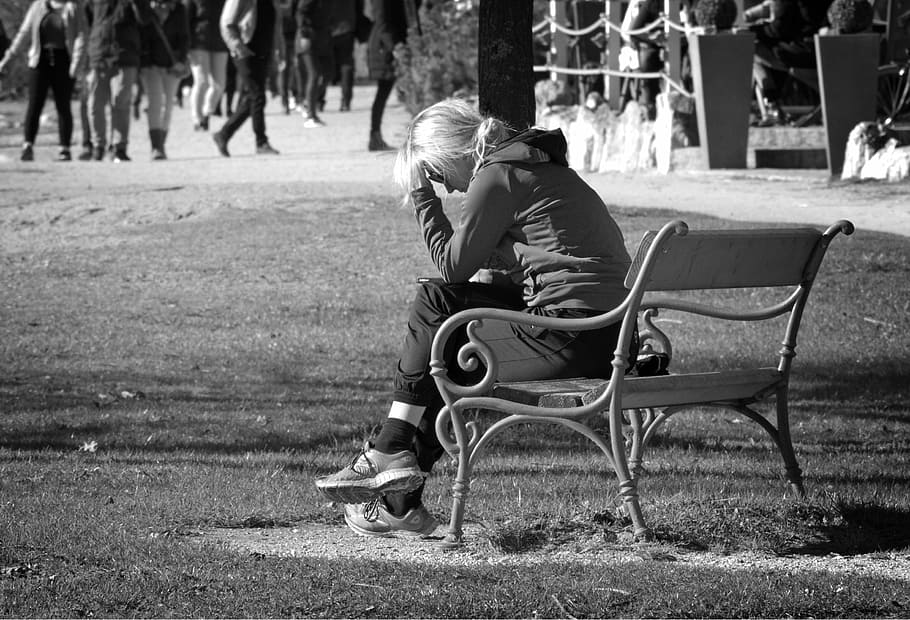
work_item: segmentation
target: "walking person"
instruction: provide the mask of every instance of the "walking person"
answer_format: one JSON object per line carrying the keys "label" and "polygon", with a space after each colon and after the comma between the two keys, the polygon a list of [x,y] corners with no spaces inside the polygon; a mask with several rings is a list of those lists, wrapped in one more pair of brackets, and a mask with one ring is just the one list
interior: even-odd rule
{"label": "walking person", "polygon": [[297,24],[291,0],[280,0],[281,21],[284,40],[286,62],[283,70],[278,73],[278,88],[284,113],[289,114],[298,104],[301,97],[298,82],[295,43]]}
{"label": "walking person", "polygon": [[345,112],[350,110],[353,92],[354,72],[354,59],[353,54],[358,18],[364,11],[363,0],[335,0],[328,3],[328,26],[331,39],[331,53],[333,62],[332,83],[337,82],[340,88],[341,99],[338,111]]}
{"label": "walking person", "polygon": [[107,113],[110,109],[112,160],[116,162],[129,162],[128,150],[131,105],[134,86],[137,82],[141,48],[140,27],[147,24],[154,17],[148,0],[87,0],[86,13],[90,29],[88,46],[89,72],[87,76],[88,96],[93,148],[93,159],[99,161],[103,159],[108,145],[107,127]]}
{"label": "walking person", "polygon": [[151,6],[155,13],[155,19],[142,28],[142,47],[140,81],[147,99],[148,130],[151,146],[151,156],[153,160],[166,160],[165,144],[170,126],[173,108],[181,81],[188,72],[189,33],[186,9],[179,0],[152,0]]}
{"label": "walking person", "polygon": [[220,20],[221,32],[236,69],[240,98],[236,108],[219,131],[213,134],[213,139],[221,156],[229,157],[228,144],[235,133],[247,119],[251,118],[256,141],[256,153],[262,155],[277,155],[278,151],[271,146],[267,137],[265,121],[266,87],[269,71],[269,64],[276,57],[281,70],[284,66],[284,46],[279,9],[276,0],[226,0]]}
{"label": "walking person", "polygon": [[324,106],[327,79],[331,74],[333,61],[332,57],[331,38],[328,25],[327,3],[322,0],[295,0],[295,13],[298,28],[296,42],[297,61],[300,68],[300,81],[304,103],[304,128],[319,128],[325,125],[319,115]]}
{"label": "walking person", "polygon": [[58,117],[59,161],[70,161],[72,157],[70,149],[73,129],[73,120],[71,104],[75,78],[79,73],[84,51],[84,16],[75,0],[35,0],[30,6],[14,39],[0,59],[0,74],[11,60],[28,42],[28,102],[24,125],[24,140],[20,156],[21,161],[32,161],[34,157],[34,143],[39,129],[41,113],[49,90],[53,92]]}
{"label": "walking person", "polygon": [[386,104],[396,80],[394,54],[395,46],[406,41],[409,26],[417,27],[417,9],[420,3],[413,0],[372,0],[372,16],[373,24],[367,45],[368,66],[370,77],[378,82],[371,109],[370,126],[368,145],[368,151],[382,151],[392,149],[384,140],[381,133],[381,126]]}
{"label": "walking person", "polygon": [[225,0],[186,0],[186,10],[191,40],[190,45],[189,58],[193,84],[190,93],[190,107],[195,131],[208,131],[210,116],[215,112],[226,86],[228,55],[227,47],[221,35],[219,23]]}
{"label": "walking person", "polygon": [[[435,432],[435,419],[443,404],[429,368],[431,345],[441,323],[457,312],[478,306],[516,310],[539,317],[588,318],[617,307],[628,294],[623,282],[630,263],[622,233],[601,198],[567,163],[567,144],[561,130],[514,131],[495,118],[484,117],[465,101],[447,100],[429,107],[415,117],[397,157],[394,176],[414,210],[417,223],[442,280],[421,284],[411,308],[403,348],[395,373],[393,399],[380,432],[344,470],[316,480],[316,487],[330,499],[343,502],[345,523],[358,534],[372,536],[430,534],[437,523],[421,502],[424,478],[443,453]],[[615,350],[620,324],[583,332],[548,330],[500,321],[488,321],[476,330],[499,363],[499,381],[518,381],[575,377],[608,378],[612,371],[611,361],[602,352]],[[484,375],[483,367],[472,373],[461,371],[455,356],[468,338],[463,334],[443,359],[453,380],[474,383]],[[458,223],[450,223],[433,183],[466,194]],[[509,267],[496,273],[481,267],[497,254]]]}

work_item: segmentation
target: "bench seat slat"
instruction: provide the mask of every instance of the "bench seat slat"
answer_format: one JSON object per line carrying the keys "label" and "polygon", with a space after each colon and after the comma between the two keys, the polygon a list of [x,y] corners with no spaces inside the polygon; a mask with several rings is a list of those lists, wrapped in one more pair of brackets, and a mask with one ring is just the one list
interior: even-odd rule
{"label": "bench seat slat", "polygon": [[[751,399],[777,385],[784,377],[775,366],[757,369],[678,374],[650,377],[627,377],[624,381],[622,405],[623,409],[655,407]],[[608,382],[601,379],[568,379],[541,381],[519,382],[497,384],[493,391],[493,396],[520,403],[545,407],[560,408],[578,406],[591,402],[604,390]]]}

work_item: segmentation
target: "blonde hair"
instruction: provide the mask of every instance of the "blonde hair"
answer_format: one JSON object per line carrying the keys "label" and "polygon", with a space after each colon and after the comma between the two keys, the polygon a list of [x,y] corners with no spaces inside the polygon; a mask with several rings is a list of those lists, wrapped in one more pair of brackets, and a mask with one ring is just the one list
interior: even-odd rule
{"label": "blonde hair", "polygon": [[394,179],[405,193],[405,203],[409,201],[410,192],[420,186],[421,179],[426,168],[440,172],[450,169],[457,160],[469,155],[473,157],[475,173],[483,163],[483,159],[500,143],[510,136],[511,130],[505,123],[495,118],[482,116],[468,101],[452,98],[435,104],[421,111],[412,121],[405,142],[399,150],[394,169]]}

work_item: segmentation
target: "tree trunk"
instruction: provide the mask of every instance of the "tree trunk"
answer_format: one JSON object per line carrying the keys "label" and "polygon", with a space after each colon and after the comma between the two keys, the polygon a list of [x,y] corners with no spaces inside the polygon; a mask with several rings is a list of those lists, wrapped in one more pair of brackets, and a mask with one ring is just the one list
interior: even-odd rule
{"label": "tree trunk", "polygon": [[533,0],[481,0],[479,7],[478,40],[478,83],[480,112],[499,118],[517,129],[524,129],[534,124],[536,116],[534,90],[532,36]]}

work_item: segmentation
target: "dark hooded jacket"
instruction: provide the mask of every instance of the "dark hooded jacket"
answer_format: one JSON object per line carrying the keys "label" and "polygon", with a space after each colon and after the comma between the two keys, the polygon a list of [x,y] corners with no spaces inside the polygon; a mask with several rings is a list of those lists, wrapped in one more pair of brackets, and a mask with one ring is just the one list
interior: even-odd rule
{"label": "dark hooded jacket", "polygon": [[89,28],[88,57],[90,69],[104,69],[114,67],[138,67],[140,63],[141,42],[140,27],[148,23],[154,18],[148,0],[88,0],[84,6]]}
{"label": "dark hooded jacket", "polygon": [[609,310],[619,304],[627,294],[624,279],[631,262],[621,232],[599,195],[566,164],[567,143],[561,130],[547,131],[532,128],[504,142],[486,157],[469,185],[458,225],[453,229],[433,188],[419,188],[411,194],[430,255],[446,282],[465,282],[496,254],[509,265],[512,279],[523,286],[525,300],[529,307]]}

